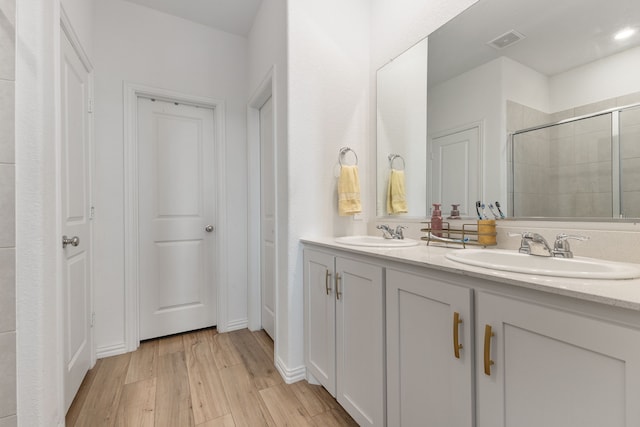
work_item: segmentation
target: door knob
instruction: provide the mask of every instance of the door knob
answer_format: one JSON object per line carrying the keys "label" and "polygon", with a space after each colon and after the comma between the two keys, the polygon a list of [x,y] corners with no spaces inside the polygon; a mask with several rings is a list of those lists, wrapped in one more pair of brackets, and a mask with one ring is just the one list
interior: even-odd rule
{"label": "door knob", "polygon": [[65,234],[62,238],[62,245],[63,249],[67,247],[66,246],[70,244],[75,247],[79,246],[80,241],[79,237],[75,236],[71,238],[68,238]]}
{"label": "door knob", "polygon": [[205,231],[210,232],[214,231],[214,226],[212,225],[208,225],[205,227]]}

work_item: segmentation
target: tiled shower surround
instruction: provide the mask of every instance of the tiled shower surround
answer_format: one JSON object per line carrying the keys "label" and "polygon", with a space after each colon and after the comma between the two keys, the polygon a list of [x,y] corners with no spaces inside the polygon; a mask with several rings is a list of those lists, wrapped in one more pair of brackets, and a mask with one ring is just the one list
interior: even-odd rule
{"label": "tiled shower surround", "polygon": [[[612,176],[617,173],[612,166],[612,116],[608,114],[537,130],[517,135],[514,140],[513,155],[515,170],[513,189],[515,215],[527,217],[597,217],[610,218],[614,216],[613,205],[614,183],[621,181],[622,211],[625,217],[639,217],[640,211],[640,107],[620,112],[620,179]],[[633,94],[551,114],[544,113],[511,101],[507,102],[507,128],[510,133],[523,129],[640,102],[640,94]]]}
{"label": "tiled shower surround", "polygon": [[0,0],[0,427],[17,426],[16,407],[16,309],[15,274],[15,140],[14,132],[15,95],[15,0]]}

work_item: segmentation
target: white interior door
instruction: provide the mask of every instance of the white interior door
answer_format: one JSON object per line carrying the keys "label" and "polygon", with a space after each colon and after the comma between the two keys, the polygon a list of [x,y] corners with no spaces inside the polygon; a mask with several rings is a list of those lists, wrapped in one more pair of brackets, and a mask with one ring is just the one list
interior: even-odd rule
{"label": "white interior door", "polygon": [[64,291],[64,317],[65,409],[68,409],[91,363],[91,279],[90,188],[89,74],[71,44],[63,33],[61,40],[61,129],[60,200],[61,233],[70,243],[65,244],[63,250],[62,280]]}
{"label": "white interior door", "polygon": [[214,115],[212,109],[138,97],[139,193],[139,221],[140,339],[147,339],[216,325],[216,285],[214,281],[215,256],[214,251],[215,226],[214,139]]}
{"label": "white interior door", "polygon": [[274,156],[273,125],[273,111],[272,98],[269,98],[260,110],[261,178],[261,252],[260,256],[261,264],[261,308],[262,328],[274,339],[275,311],[275,227],[275,179]]}
{"label": "white interior door", "polygon": [[431,146],[431,161],[432,203],[442,203],[442,211],[447,211],[452,204],[459,204],[460,214],[464,216],[475,215],[475,202],[481,199],[482,180],[480,163],[481,155],[479,128],[474,126],[473,128],[453,133],[433,139]]}

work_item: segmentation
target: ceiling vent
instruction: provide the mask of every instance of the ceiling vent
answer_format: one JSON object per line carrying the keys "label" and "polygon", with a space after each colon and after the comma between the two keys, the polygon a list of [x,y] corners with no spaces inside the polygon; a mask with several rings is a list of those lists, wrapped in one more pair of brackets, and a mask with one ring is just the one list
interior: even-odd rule
{"label": "ceiling vent", "polygon": [[503,49],[512,45],[524,39],[526,37],[518,32],[514,30],[510,30],[505,33],[486,43],[497,50]]}

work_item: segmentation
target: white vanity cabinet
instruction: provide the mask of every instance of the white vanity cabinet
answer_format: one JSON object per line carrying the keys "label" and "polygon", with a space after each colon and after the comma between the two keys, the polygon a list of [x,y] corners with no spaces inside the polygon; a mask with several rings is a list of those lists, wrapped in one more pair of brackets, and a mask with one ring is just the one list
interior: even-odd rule
{"label": "white vanity cabinet", "polygon": [[421,426],[473,427],[473,325],[472,290],[428,277],[387,268],[386,274],[387,360],[387,401],[388,425],[402,427]]}
{"label": "white vanity cabinet", "polygon": [[383,268],[374,264],[334,255],[327,252],[304,248],[305,360],[308,373],[325,387],[361,426],[385,426],[384,373],[384,303]]}
{"label": "white vanity cabinet", "polygon": [[481,291],[476,291],[476,360],[477,384],[476,407],[478,427],[635,427],[640,425],[640,330],[589,316]]}

